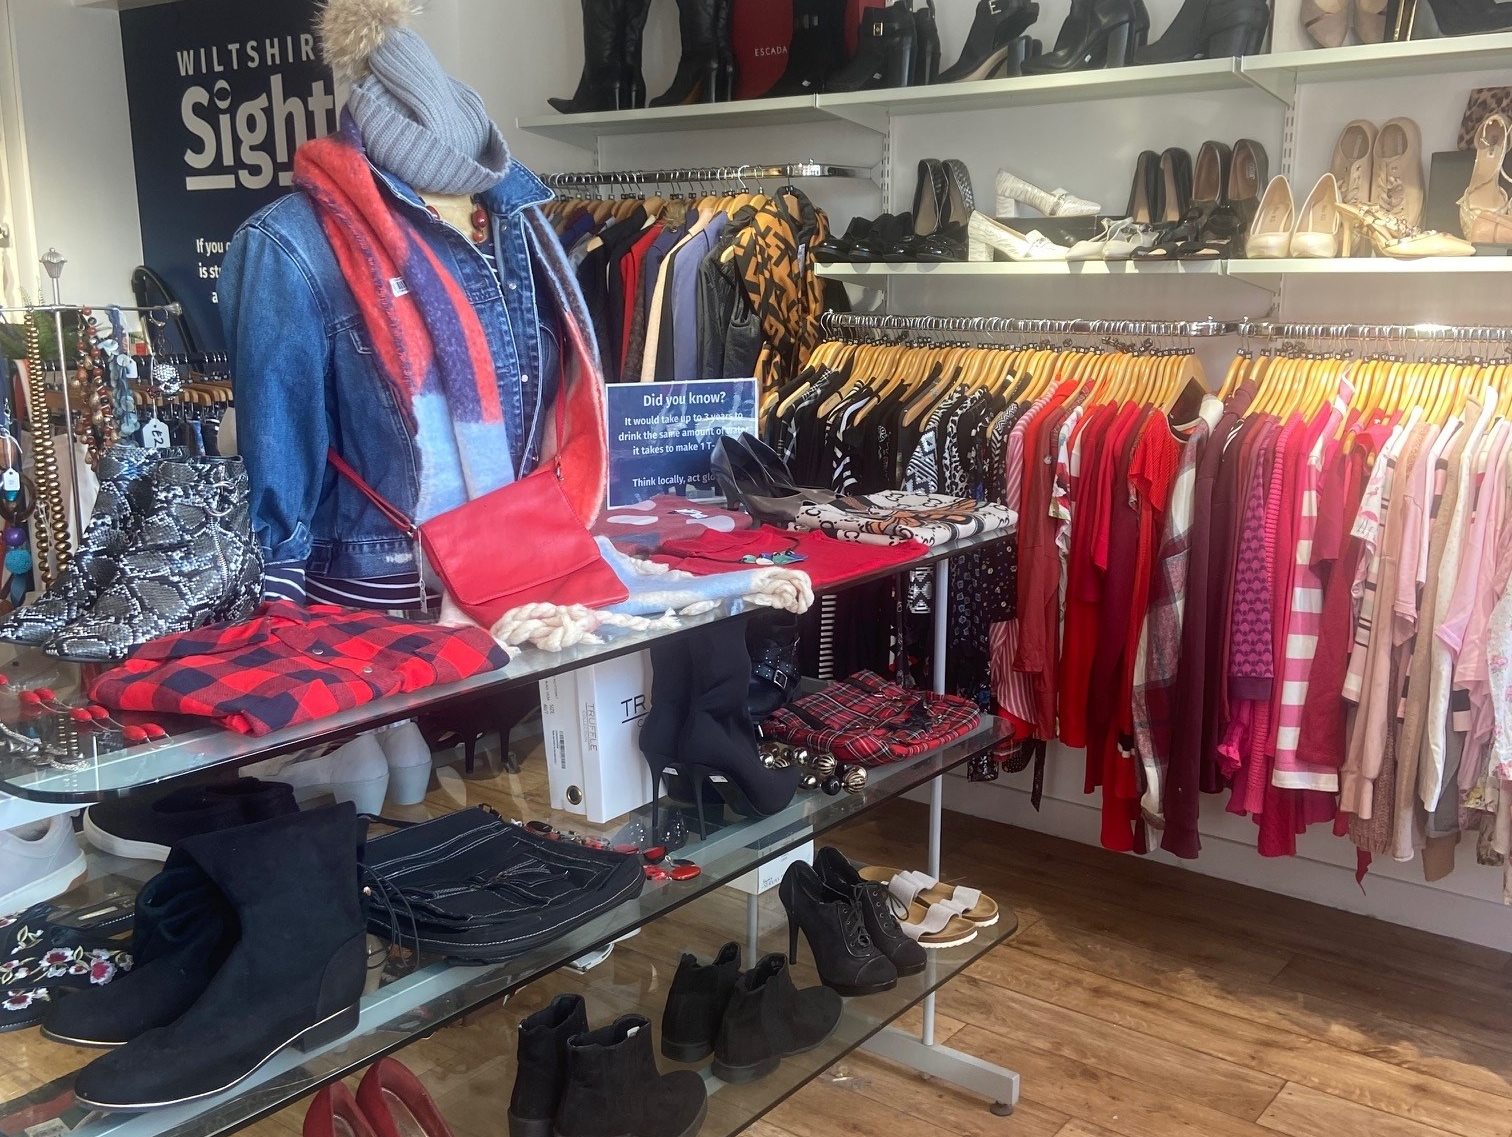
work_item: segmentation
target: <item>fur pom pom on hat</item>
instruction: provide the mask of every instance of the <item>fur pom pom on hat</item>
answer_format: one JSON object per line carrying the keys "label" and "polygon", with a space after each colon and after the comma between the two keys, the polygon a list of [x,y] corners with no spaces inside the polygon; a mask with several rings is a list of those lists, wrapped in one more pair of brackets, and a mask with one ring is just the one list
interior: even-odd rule
{"label": "fur pom pom on hat", "polygon": [[405,28],[420,9],[410,0],[328,0],[320,13],[319,30],[324,58],[338,78],[354,83],[371,73],[370,60],[391,29]]}
{"label": "fur pom pom on hat", "polygon": [[417,10],[411,0],[328,0],[319,19],[323,53],[335,73],[353,83],[348,108],[360,131],[367,154],[378,167],[402,179],[418,192],[452,195],[477,194],[496,186],[508,169],[510,156],[502,135],[488,115],[480,95],[448,75],[423,39],[407,24]]}

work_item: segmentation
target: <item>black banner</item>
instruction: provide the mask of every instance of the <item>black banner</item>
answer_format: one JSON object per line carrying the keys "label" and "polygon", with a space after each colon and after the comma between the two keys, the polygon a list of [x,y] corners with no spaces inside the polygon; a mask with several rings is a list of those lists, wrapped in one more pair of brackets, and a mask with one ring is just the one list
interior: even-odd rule
{"label": "black banner", "polygon": [[201,346],[213,350],[224,342],[216,290],[223,256],[234,232],[253,212],[289,191],[294,151],[306,140],[332,133],[337,127],[336,85],[321,59],[315,28],[317,0],[180,0],[120,13],[145,263],[158,272],[185,306]]}

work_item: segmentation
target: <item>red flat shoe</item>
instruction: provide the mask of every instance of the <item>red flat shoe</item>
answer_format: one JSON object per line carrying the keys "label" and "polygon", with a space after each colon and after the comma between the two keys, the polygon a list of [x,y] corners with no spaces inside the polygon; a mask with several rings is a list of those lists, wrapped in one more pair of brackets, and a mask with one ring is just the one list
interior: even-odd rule
{"label": "red flat shoe", "polygon": [[304,1137],[375,1137],[373,1128],[352,1093],[343,1083],[337,1082],[322,1089],[313,1099],[304,1119],[303,1130]]}
{"label": "red flat shoe", "polygon": [[357,1092],[357,1102],[362,1112],[371,1123],[375,1137],[453,1137],[452,1131],[422,1083],[406,1066],[391,1058],[384,1058],[373,1065],[364,1077]]}

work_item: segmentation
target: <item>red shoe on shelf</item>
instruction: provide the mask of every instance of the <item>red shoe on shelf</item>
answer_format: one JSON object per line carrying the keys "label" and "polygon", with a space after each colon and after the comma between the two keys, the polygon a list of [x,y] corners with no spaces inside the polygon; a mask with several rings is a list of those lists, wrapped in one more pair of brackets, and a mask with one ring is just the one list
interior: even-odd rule
{"label": "red shoe on shelf", "polygon": [[[384,1058],[370,1067],[359,1087],[356,1097],[357,1105],[370,1123],[374,1137],[415,1137],[418,1133],[428,1137],[453,1137],[452,1131],[423,1084],[406,1066],[391,1058]],[[323,1137],[306,1131],[305,1137]]]}
{"label": "red shoe on shelf", "polygon": [[306,1114],[303,1126],[303,1137],[375,1137],[373,1128],[353,1094],[343,1083],[337,1082],[322,1089],[313,1100]]}

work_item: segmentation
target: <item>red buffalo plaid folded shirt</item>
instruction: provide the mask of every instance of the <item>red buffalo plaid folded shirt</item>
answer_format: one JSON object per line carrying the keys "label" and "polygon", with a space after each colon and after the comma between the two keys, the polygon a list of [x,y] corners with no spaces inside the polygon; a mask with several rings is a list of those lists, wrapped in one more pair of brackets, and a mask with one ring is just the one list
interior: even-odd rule
{"label": "red buffalo plaid folded shirt", "polygon": [[821,690],[801,697],[768,717],[762,725],[763,736],[832,755],[840,762],[876,766],[913,757],[965,736],[980,722],[980,712],[976,704],[962,698],[902,688],[869,671],[859,672],[846,680],[831,683]]}
{"label": "red buffalo plaid folded shirt", "polygon": [[212,626],[151,641],[93,683],[90,698],[112,710],[147,711],[213,718],[232,731],[259,736],[293,725],[314,721],[385,697],[458,681],[505,666],[510,657],[481,629],[454,629],[398,620],[379,612],[360,612],[332,606],[304,607],[281,601],[265,604],[244,624]]}

